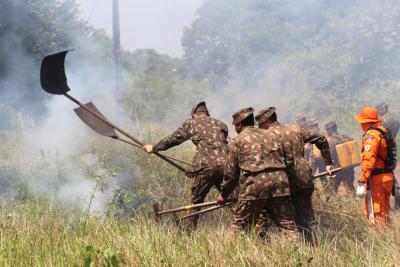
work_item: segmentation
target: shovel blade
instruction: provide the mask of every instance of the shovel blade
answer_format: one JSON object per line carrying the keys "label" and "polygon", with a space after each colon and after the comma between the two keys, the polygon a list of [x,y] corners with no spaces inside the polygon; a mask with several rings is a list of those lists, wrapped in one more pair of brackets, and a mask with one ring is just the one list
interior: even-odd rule
{"label": "shovel blade", "polygon": [[48,93],[61,95],[67,93],[70,89],[67,84],[67,80],[64,66],[66,54],[70,51],[64,51],[54,54],[46,56],[43,60],[41,66],[40,78],[42,87]]}
{"label": "shovel blade", "polygon": [[[114,128],[107,124],[90,113],[81,107],[79,107],[74,109],[74,111],[83,122],[87,125],[93,130],[101,135],[113,138],[118,138]],[[98,115],[106,119],[103,115],[92,102],[90,102],[85,104],[85,108],[86,107]]]}

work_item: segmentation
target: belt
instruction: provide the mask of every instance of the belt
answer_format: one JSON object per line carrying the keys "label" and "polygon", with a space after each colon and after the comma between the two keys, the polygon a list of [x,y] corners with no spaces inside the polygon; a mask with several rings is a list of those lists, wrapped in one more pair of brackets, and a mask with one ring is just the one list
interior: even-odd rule
{"label": "belt", "polygon": [[269,173],[274,172],[281,171],[285,172],[286,170],[286,168],[269,168],[267,169],[262,170],[258,171],[252,172],[247,171],[243,172],[242,176],[247,177],[251,176],[255,176],[263,173]]}
{"label": "belt", "polygon": [[375,169],[371,172],[371,176],[382,174],[388,173],[387,174],[393,173],[393,169]]}

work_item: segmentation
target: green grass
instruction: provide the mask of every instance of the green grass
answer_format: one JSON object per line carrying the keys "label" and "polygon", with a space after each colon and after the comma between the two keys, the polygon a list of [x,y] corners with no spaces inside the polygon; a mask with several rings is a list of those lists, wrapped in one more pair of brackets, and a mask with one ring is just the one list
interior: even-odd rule
{"label": "green grass", "polygon": [[129,220],[119,221],[94,214],[85,214],[74,208],[63,207],[44,201],[17,205],[5,202],[1,203],[0,226],[0,266],[115,266],[119,265],[126,266],[307,266],[307,258],[314,257],[309,266],[397,266],[400,262],[400,218],[398,214],[393,215],[393,225],[382,231],[372,230],[365,226],[360,210],[360,204],[354,200],[337,197],[325,203],[317,197],[318,217],[321,227],[319,231],[319,246],[314,252],[306,244],[294,244],[279,233],[273,230],[268,241],[259,240],[254,233],[244,234],[236,234],[229,229],[228,211],[215,213],[202,218],[199,230],[190,235],[173,225],[167,216],[162,224],[155,223],[149,208],[145,208]]}

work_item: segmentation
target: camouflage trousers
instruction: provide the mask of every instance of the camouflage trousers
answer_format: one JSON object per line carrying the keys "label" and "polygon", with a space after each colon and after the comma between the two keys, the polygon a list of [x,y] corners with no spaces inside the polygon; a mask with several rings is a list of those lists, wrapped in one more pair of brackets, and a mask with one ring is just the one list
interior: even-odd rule
{"label": "camouflage trousers", "polygon": [[[223,168],[219,166],[211,167],[202,169],[195,173],[194,181],[191,189],[192,195],[191,203],[196,204],[203,203],[207,195],[213,186],[220,192],[221,185],[223,178]],[[185,225],[188,230],[193,230],[197,228],[197,225],[199,216],[195,216],[186,220],[186,225]],[[192,209],[190,213],[198,211],[200,209]]]}
{"label": "camouflage trousers", "polygon": [[339,187],[342,181],[347,191],[347,193],[350,193],[355,194],[354,181],[355,172],[354,174],[354,168],[347,168],[337,173],[336,177],[334,178],[332,182],[333,184],[333,188],[334,192],[337,192]]}
{"label": "camouflage trousers", "polygon": [[295,221],[294,208],[291,200],[289,196],[282,196],[278,197],[275,197],[264,200],[243,200],[239,201],[235,208],[234,221],[231,226],[234,230],[245,231],[249,231],[256,224],[256,230],[259,236],[265,237],[266,233],[266,229],[268,229],[269,219],[273,221],[279,230],[295,241],[298,241],[300,236]]}
{"label": "camouflage trousers", "polygon": [[291,196],[293,203],[295,211],[295,215],[296,223],[305,240],[313,246],[317,246],[316,231],[317,223],[312,205],[312,195],[314,191],[314,188],[310,188],[306,189],[301,189],[297,191],[293,194]]}
{"label": "camouflage trousers", "polygon": [[398,178],[395,177],[394,184],[393,182],[392,194],[394,197],[394,209],[396,210],[400,210],[400,184]]}

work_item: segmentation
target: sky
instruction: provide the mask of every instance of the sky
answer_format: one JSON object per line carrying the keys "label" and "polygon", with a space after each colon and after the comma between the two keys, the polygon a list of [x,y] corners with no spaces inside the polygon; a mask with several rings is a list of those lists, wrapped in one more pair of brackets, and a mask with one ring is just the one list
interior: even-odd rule
{"label": "sky", "polygon": [[[119,0],[120,4],[120,14],[121,42],[123,49],[127,50],[144,49],[154,49],[160,53],[167,54],[174,57],[182,57],[183,51],[181,44],[181,39],[184,27],[189,27],[196,16],[196,11],[202,4],[205,0]],[[112,36],[112,0],[75,0],[80,6],[82,19],[86,20],[96,28],[104,29],[109,36]]]}

